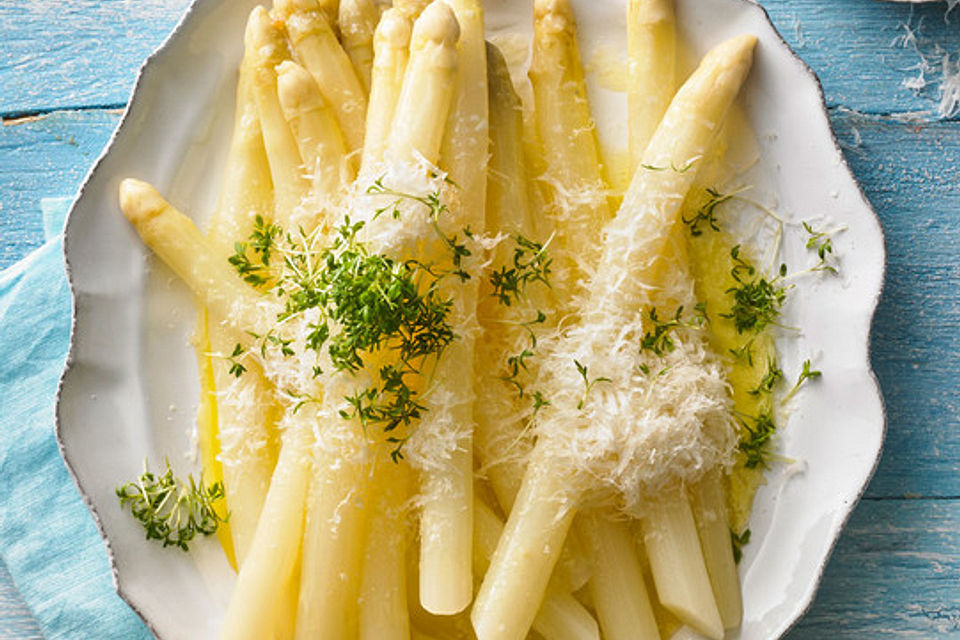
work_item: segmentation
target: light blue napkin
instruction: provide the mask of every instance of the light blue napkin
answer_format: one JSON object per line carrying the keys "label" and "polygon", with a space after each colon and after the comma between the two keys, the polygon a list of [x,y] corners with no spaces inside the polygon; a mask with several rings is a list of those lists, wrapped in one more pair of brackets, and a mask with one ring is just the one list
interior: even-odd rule
{"label": "light blue napkin", "polygon": [[103,542],[61,458],[54,437],[54,408],[56,389],[69,345],[71,302],[63,266],[61,233],[69,199],[44,199],[42,206],[47,243],[22,261],[0,273],[0,556],[47,639],[137,640],[152,637],[138,617],[115,593]]}

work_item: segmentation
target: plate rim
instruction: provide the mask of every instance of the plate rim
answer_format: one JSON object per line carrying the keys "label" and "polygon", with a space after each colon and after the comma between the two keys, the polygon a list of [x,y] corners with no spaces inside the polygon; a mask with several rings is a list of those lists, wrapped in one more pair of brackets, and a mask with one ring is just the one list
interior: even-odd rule
{"label": "plate rim", "polygon": [[[60,455],[85,505],[92,517],[105,548],[116,593],[137,615],[150,632],[157,638],[163,637],[124,588],[112,544],[107,536],[97,508],[89,494],[84,489],[76,473],[62,435],[62,392],[73,368],[77,337],[77,292],[74,282],[69,245],[69,232],[75,211],[83,201],[88,185],[119,139],[126,134],[127,124],[143,99],[145,85],[150,82],[152,69],[183,36],[187,25],[204,7],[215,5],[226,0],[191,0],[171,31],[139,67],[126,106],[109,140],[88,171],[69,208],[64,227],[62,248],[65,272],[71,299],[70,342],[63,369],[58,382],[55,399],[54,433]],[[849,164],[829,119],[829,110],[821,81],[815,72],[792,48],[777,28],[766,9],[756,0],[724,0],[740,4],[759,15],[787,53],[791,61],[815,87],[820,106],[817,116],[823,119],[832,145],[840,161],[838,165],[854,186],[863,209],[869,212],[879,236],[881,255],[878,286],[869,303],[869,325],[862,338],[866,341],[866,361],[865,366],[880,413],[879,438],[871,467],[864,476],[844,515],[831,529],[829,543],[816,568],[815,577],[798,606],[792,620],[777,635],[781,638],[800,623],[810,610],[822,585],[826,568],[846,527],[876,472],[882,456],[888,428],[888,416],[882,388],[872,366],[872,340],[875,316],[886,284],[887,261],[886,236],[881,220]],[[927,2],[936,0],[891,0],[895,2]]]}

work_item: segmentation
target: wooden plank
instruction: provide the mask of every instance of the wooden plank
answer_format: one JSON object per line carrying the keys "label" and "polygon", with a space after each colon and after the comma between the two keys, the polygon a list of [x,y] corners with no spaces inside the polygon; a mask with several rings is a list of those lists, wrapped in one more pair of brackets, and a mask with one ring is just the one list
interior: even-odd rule
{"label": "wooden plank", "polygon": [[0,53],[0,114],[83,106],[122,105],[127,101],[136,72],[144,60],[171,30],[190,0],[73,0],[66,2],[55,0],[29,0],[0,3],[0,21],[3,43]]}
{"label": "wooden plank", "polygon": [[[189,0],[35,0],[0,3],[0,24],[4,25],[4,45],[0,50],[0,114],[82,106],[120,105],[126,102],[137,68],[175,24]],[[894,40],[906,33],[901,25],[910,24],[919,39],[919,49],[938,65],[942,56],[935,54],[937,45],[950,54],[960,54],[960,32],[957,15],[945,22],[945,3],[933,3],[913,7],[906,3],[889,3],[872,0],[844,0],[842,6],[820,0],[761,0],[783,36],[822,78],[829,104],[877,114],[930,111],[936,103],[936,84],[927,87],[918,97],[901,83],[917,76],[921,57],[912,44],[893,46]],[[926,75],[935,81],[939,72],[932,71]]]}
{"label": "wooden plank", "polygon": [[[904,81],[919,77],[919,64],[925,59],[939,67],[944,52],[952,55],[955,61],[960,53],[960,12],[946,17],[947,4],[943,2],[920,4],[871,0],[845,0],[841,3],[818,0],[760,0],[784,38],[820,77],[829,106],[842,106],[872,114],[915,113],[917,117],[929,119],[938,102],[939,68],[929,70],[925,75],[932,83],[917,94],[903,85]],[[902,38],[909,33],[916,35],[917,42]]]}
{"label": "wooden plank", "polygon": [[785,637],[789,640],[859,640],[877,638],[960,638],[960,500],[865,500],[856,510],[828,566],[823,584],[812,609],[794,630]]}
{"label": "wooden plank", "polygon": [[43,243],[43,231],[39,200],[43,197],[73,195],[108,140],[119,119],[118,111],[83,111],[79,112],[58,112],[46,116],[4,123],[0,128],[0,269],[10,265]]}
{"label": "wooden plank", "polygon": [[883,458],[869,492],[870,496],[960,496],[960,378],[960,306],[956,293],[960,288],[960,266],[956,260],[960,241],[960,127],[957,123],[911,124],[836,110],[832,119],[852,167],[880,217],[886,233],[888,259],[885,290],[876,315],[872,344],[872,361],[885,395],[888,418],[888,432]]}

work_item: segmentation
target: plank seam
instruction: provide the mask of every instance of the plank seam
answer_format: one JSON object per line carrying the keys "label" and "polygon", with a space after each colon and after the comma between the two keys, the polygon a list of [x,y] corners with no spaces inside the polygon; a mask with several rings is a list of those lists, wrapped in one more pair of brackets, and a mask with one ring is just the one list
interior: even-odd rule
{"label": "plank seam", "polygon": [[98,111],[102,110],[109,111],[121,111],[126,108],[126,103],[106,103],[104,104],[76,105],[34,108],[34,109],[4,111],[0,111],[0,119],[5,124],[14,124],[18,121],[41,117],[55,112],[64,111]]}
{"label": "plank seam", "polygon": [[[827,110],[832,114],[838,113],[866,119],[877,120],[889,119],[906,124],[930,124],[956,122],[960,122],[960,114],[947,118],[934,117],[931,111],[905,111],[901,112],[893,111],[874,111],[853,109],[840,104],[830,104]],[[19,109],[4,111],[0,111],[0,119],[5,123],[11,123],[20,120],[39,117],[61,111],[79,111],[116,110],[121,111],[126,108],[127,103],[96,103],[94,104],[60,105],[47,107],[38,107],[30,109]]]}
{"label": "plank seam", "polygon": [[877,112],[854,109],[838,104],[828,106],[829,115],[839,114],[857,117],[867,120],[881,121],[892,120],[899,123],[921,125],[960,122],[960,114],[946,118],[934,116],[932,111]]}

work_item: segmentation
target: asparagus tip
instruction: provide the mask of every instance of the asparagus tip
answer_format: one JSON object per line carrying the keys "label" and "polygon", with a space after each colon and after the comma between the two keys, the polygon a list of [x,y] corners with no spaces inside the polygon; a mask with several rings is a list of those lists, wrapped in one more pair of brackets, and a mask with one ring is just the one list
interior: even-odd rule
{"label": "asparagus tip", "polygon": [[410,21],[400,9],[390,8],[382,16],[375,32],[374,41],[375,50],[385,47],[393,49],[406,48],[409,44],[412,28]]}
{"label": "asparagus tip", "polygon": [[536,19],[541,19],[547,16],[554,16],[566,18],[572,18],[572,11],[570,6],[568,0],[535,0],[534,5],[534,15]]}
{"label": "asparagus tip", "polygon": [[122,181],[119,187],[119,202],[122,213],[132,224],[137,224],[154,216],[166,207],[166,202],[155,188],[147,182],[131,178],[127,178]]}
{"label": "asparagus tip", "polygon": [[306,106],[314,108],[322,107],[325,103],[313,77],[305,68],[290,60],[285,60],[276,67],[277,76],[278,96],[284,112],[294,112]]}
{"label": "asparagus tip", "polygon": [[448,45],[454,45],[460,37],[460,26],[453,11],[446,3],[435,1],[426,7],[414,25],[412,39],[416,46],[421,46],[430,41],[438,42]]}

